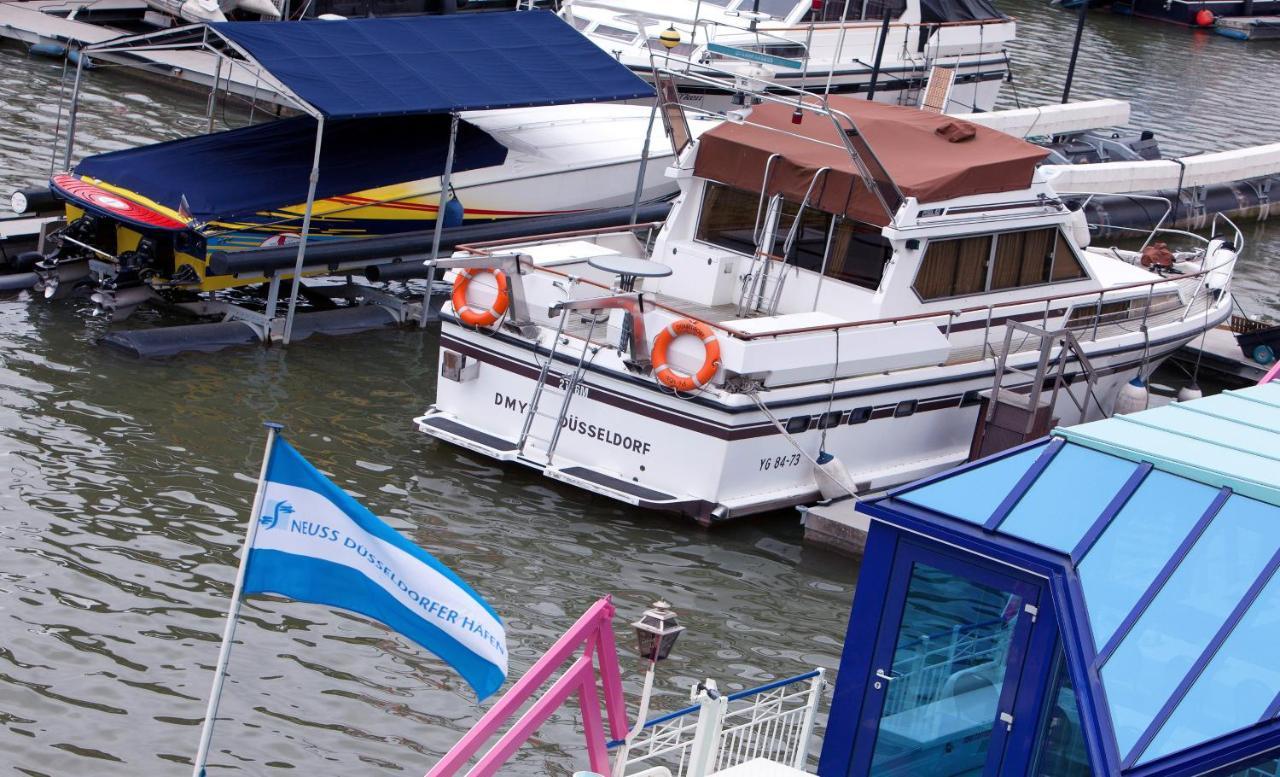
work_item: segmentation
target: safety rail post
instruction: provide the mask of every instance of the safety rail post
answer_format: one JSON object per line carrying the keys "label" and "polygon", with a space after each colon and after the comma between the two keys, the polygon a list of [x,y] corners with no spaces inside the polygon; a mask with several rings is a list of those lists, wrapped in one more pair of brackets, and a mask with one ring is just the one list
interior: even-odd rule
{"label": "safety rail post", "polygon": [[811,679],[809,694],[801,724],[797,747],[791,766],[796,769],[803,769],[808,757],[808,749],[816,721],[816,715],[821,695],[826,685],[824,668],[819,668],[815,677]]}
{"label": "safety rail post", "polygon": [[727,709],[728,698],[714,692],[714,684],[709,682],[709,687],[700,691],[698,699],[700,709],[694,737],[689,756],[685,777],[704,777],[714,771],[719,754],[719,747],[725,713]]}
{"label": "safety rail post", "polygon": [[609,772],[604,722],[600,714],[598,678],[603,687],[604,703],[611,738],[622,738],[627,732],[626,711],[622,693],[620,672],[611,622],[616,611],[609,595],[592,605],[428,773],[426,777],[451,777],[459,772],[499,728],[529,700],[549,677],[582,647],[582,654],[481,759],[468,773],[468,777],[491,777],[552,713],[576,693],[580,703],[590,766],[594,772]]}

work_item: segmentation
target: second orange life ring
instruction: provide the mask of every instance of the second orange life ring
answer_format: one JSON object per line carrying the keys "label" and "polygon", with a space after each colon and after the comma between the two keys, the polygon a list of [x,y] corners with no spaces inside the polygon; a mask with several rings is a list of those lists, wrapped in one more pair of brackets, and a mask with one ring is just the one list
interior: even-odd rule
{"label": "second orange life ring", "polygon": [[[661,331],[654,340],[652,352],[652,362],[657,380],[664,385],[679,391],[691,392],[697,390],[711,381],[720,367],[720,346],[712,328],[705,323],[684,318],[673,322]],[[685,335],[697,336],[703,342],[705,350],[704,360],[700,369],[693,375],[686,375],[675,370],[667,364],[667,350],[672,340]]]}
{"label": "second orange life ring", "polygon": [[[455,312],[463,323],[473,326],[481,327],[493,324],[507,311],[510,301],[507,278],[502,271],[486,269],[462,269],[457,274],[454,281],[451,300]],[[468,303],[466,294],[469,284],[474,277],[483,273],[490,273],[494,275],[497,285],[497,295],[491,306],[486,309],[475,306]]]}

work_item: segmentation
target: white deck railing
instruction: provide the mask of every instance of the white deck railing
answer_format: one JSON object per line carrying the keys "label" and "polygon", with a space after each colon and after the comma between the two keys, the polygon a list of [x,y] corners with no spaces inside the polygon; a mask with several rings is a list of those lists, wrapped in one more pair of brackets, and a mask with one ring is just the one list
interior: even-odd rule
{"label": "white deck railing", "polygon": [[[622,774],[634,777],[666,769],[676,777],[699,777],[761,757],[797,768],[805,768],[818,707],[825,684],[825,669],[818,670],[733,694],[719,695],[711,681],[694,689],[696,705],[650,720],[625,752]],[[610,743],[610,747],[627,746],[619,741]]]}

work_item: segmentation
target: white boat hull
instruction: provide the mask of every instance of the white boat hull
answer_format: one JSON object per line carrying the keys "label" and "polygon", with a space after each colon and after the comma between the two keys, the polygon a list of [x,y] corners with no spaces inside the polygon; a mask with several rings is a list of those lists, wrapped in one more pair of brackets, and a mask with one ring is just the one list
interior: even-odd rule
{"label": "white boat hull", "polygon": [[[841,381],[828,405],[829,384],[812,384],[765,391],[759,396],[783,423],[807,417],[806,430],[785,436],[745,395],[728,396],[725,401],[680,398],[648,381],[603,367],[586,371],[562,423],[563,429],[550,464],[545,457],[545,441],[550,438],[555,419],[537,416],[524,452],[516,451],[517,437],[539,373],[524,342],[505,335],[480,334],[446,320],[440,346],[479,362],[475,378],[464,383],[438,379],[436,403],[417,422],[421,431],[483,454],[543,470],[548,476],[630,504],[685,514],[705,523],[813,501],[820,493],[811,460],[821,449],[833,453],[845,464],[860,494],[911,481],[967,460],[978,414],[976,392],[992,387],[994,364],[991,360]],[[1199,333],[1203,318],[1170,328],[1154,337],[1145,359],[1140,335],[1098,342],[1087,349],[1097,377],[1096,392],[1108,414],[1120,386],[1167,357]],[[1054,413],[1064,424],[1079,422],[1080,411],[1062,394]],[[546,394],[540,409],[554,416],[561,406],[561,394]],[[558,372],[566,383],[576,358],[562,352]],[[1013,366],[1032,367],[1037,354],[1023,353]],[[823,440],[822,417],[840,413]],[[866,422],[851,422],[851,414],[870,412]],[[1227,316],[1230,307],[1220,307],[1211,320]],[[601,350],[597,365],[614,353]],[[1095,406],[1087,420],[1102,416]],[[913,401],[911,414],[902,411]]]}

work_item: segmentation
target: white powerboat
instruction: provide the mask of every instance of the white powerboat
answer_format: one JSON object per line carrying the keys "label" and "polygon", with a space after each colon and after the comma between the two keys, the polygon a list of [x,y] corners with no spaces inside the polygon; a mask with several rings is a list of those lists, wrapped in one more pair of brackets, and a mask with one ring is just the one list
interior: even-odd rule
{"label": "white powerboat", "polygon": [[495,458],[534,467],[553,478],[633,505],[679,512],[708,522],[811,501],[832,485],[861,495],[930,474],[968,459],[985,390],[1045,388],[1045,364],[1061,370],[1048,410],[1062,424],[1097,418],[1130,400],[1154,365],[1231,313],[1230,280],[1242,237],[1177,235],[1200,243],[1195,251],[1176,253],[1148,239],[1142,252],[1090,246],[1088,226],[1035,167],[1047,151],[1005,134],[935,113],[834,96],[829,103],[772,99],[691,140],[675,112],[664,111],[681,152],[671,171],[682,190],[665,224],[470,246],[445,263],[459,269],[452,303],[442,310],[441,371],[435,403],[416,421],[423,433]]}
{"label": "white powerboat", "polygon": [[[661,62],[671,54],[690,61],[694,72],[729,74],[763,87],[803,88],[834,93],[866,93],[874,85],[876,100],[911,105],[920,104],[933,67],[951,70],[947,88],[940,91],[938,105],[947,111],[991,110],[1009,67],[1006,47],[1014,37],[1017,24],[986,0],[674,0],[565,0],[559,13],[583,34],[641,76],[650,77],[651,55]],[[735,89],[710,87],[703,82],[681,80],[682,100],[713,112],[729,108]]]}

